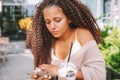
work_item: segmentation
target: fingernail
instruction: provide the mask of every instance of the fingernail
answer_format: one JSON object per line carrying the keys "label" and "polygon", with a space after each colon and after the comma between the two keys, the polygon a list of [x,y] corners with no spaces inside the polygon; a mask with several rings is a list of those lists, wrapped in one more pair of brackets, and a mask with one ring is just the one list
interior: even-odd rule
{"label": "fingernail", "polygon": [[44,75],[45,78],[48,78],[48,75]]}
{"label": "fingernail", "polygon": [[38,77],[36,76],[38,75],[34,75],[34,78]]}
{"label": "fingernail", "polygon": [[53,78],[49,75],[48,78],[49,79]]}

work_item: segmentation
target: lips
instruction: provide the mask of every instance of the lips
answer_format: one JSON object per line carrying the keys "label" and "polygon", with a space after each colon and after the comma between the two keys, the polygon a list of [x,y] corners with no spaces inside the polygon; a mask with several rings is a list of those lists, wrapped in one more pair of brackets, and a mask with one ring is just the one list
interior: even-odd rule
{"label": "lips", "polygon": [[58,33],[58,31],[52,31],[52,35],[53,33],[54,35]]}

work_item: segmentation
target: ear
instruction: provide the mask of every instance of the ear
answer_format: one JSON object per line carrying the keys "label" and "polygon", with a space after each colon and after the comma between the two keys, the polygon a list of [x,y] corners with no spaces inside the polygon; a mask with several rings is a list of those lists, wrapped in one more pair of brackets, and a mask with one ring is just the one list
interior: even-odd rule
{"label": "ear", "polygon": [[68,19],[68,20],[69,25],[72,21],[71,19]]}

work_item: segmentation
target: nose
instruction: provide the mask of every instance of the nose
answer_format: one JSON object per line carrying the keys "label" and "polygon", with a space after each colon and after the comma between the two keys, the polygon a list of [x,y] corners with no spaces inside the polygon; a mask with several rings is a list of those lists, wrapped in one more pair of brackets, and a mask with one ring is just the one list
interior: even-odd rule
{"label": "nose", "polygon": [[55,29],[55,25],[54,22],[51,22],[50,28],[51,27],[53,29]]}

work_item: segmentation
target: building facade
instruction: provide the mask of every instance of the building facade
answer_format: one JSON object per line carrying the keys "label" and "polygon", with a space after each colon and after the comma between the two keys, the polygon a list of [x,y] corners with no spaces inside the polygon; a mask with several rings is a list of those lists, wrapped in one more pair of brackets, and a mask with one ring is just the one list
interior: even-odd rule
{"label": "building facade", "polygon": [[[22,37],[26,35],[19,29],[18,21],[22,18],[25,18],[33,15],[34,10],[35,6],[38,2],[43,1],[41,0],[0,0],[1,5],[0,8],[1,23],[0,26],[1,28],[2,36],[9,36],[13,38],[14,37],[18,38],[17,37],[17,36]],[[80,0],[85,4],[86,4],[91,11],[93,15],[96,19],[99,25],[102,27],[106,24],[109,24],[114,26],[119,25],[120,25],[120,19],[119,21],[120,17],[119,19],[120,13],[120,0]],[[23,34],[25,35],[22,35]]]}
{"label": "building facade", "polygon": [[113,26],[117,26],[120,27],[120,0],[80,0],[83,1],[88,7],[88,9],[89,7],[91,11],[94,16],[97,20],[98,23],[101,28],[103,28],[107,25]]}
{"label": "building facade", "polygon": [[21,30],[18,23],[20,19],[32,16],[34,11],[35,5],[36,4],[40,1],[38,0],[32,0],[34,1],[28,0],[2,0],[2,9],[1,7],[2,11],[1,12],[2,18],[1,23],[2,21],[1,29],[2,36],[9,36],[11,40],[12,39],[25,39],[25,31]]}

